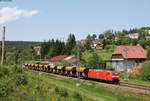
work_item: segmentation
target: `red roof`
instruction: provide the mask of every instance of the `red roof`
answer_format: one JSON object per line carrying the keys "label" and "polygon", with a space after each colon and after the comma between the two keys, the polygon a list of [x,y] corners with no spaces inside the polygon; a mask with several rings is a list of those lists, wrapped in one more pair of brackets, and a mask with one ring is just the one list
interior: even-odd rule
{"label": "red roof", "polygon": [[69,56],[54,56],[56,57],[52,57],[52,58],[48,60],[51,61],[60,61]]}
{"label": "red roof", "polygon": [[116,50],[115,50],[113,54],[123,54],[121,55],[125,58],[147,58],[147,51],[145,51],[143,47],[139,46],[118,46]]}

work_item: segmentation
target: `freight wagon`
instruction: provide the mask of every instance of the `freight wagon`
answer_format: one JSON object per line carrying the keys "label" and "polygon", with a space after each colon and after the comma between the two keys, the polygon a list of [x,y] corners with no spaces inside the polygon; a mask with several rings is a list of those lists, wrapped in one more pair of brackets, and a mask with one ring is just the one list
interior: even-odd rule
{"label": "freight wagon", "polygon": [[26,68],[35,70],[40,71],[54,73],[67,76],[77,77],[97,80],[102,81],[104,81],[114,83],[119,83],[119,76],[117,72],[112,70],[108,70],[94,69],[87,68],[83,67],[79,67],[65,66],[57,66],[53,65],[41,64],[24,64],[25,69]]}

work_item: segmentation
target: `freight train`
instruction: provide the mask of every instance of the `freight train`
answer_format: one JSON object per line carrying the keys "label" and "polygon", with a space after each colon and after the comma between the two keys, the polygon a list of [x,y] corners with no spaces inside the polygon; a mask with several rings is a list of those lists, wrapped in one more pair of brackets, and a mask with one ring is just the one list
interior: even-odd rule
{"label": "freight train", "polygon": [[46,72],[53,73],[61,75],[69,76],[74,77],[78,77],[86,79],[91,79],[96,80],[103,81],[111,83],[118,84],[119,82],[119,77],[118,72],[117,72],[113,70],[105,70],[97,69],[93,69],[82,67],[65,66],[59,66],[44,64],[24,64],[24,68],[31,69],[33,70]]}

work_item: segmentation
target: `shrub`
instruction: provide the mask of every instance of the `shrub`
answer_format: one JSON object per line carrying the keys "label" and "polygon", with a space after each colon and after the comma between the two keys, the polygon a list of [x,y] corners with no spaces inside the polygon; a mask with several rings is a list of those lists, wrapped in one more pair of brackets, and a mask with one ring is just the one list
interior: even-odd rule
{"label": "shrub", "polygon": [[69,62],[64,60],[65,61],[57,62],[56,65],[65,66],[70,66],[72,64],[70,63]]}
{"label": "shrub", "polygon": [[134,79],[135,80],[140,78],[141,77],[137,74],[130,74],[129,77],[129,79]]}
{"label": "shrub", "polygon": [[109,70],[114,70],[114,68],[110,65],[109,65],[105,68]]}
{"label": "shrub", "polygon": [[8,75],[8,68],[6,68],[0,67],[0,78],[4,77],[4,76]]}
{"label": "shrub", "polygon": [[150,81],[150,61],[145,61],[142,65],[143,68],[141,69],[141,73],[140,73],[143,80],[148,81]]}
{"label": "shrub", "polygon": [[55,89],[56,94],[57,93],[61,92],[60,91],[60,90],[57,86]]}
{"label": "shrub", "polygon": [[18,85],[23,85],[27,84],[27,77],[23,74],[19,74],[15,76],[17,77],[14,78],[14,80],[17,86]]}
{"label": "shrub", "polygon": [[105,62],[100,58],[102,57],[98,56],[97,52],[93,52],[88,51],[84,52],[84,53],[82,57],[83,62],[84,60],[83,64],[87,67],[94,68],[99,68],[97,69],[101,68],[105,68]]}
{"label": "shrub", "polygon": [[82,101],[82,96],[77,92],[75,92],[73,97],[78,101]]}
{"label": "shrub", "polygon": [[62,96],[63,97],[68,97],[69,94],[68,93],[66,89],[64,89],[56,87],[55,90],[55,92]]}
{"label": "shrub", "polygon": [[0,99],[1,100],[6,100],[7,98],[7,101],[8,101],[7,96],[12,92],[14,92],[19,86],[27,84],[27,78],[22,69],[15,65],[10,65],[12,66],[6,66],[0,67],[0,98],[2,97],[4,98]]}
{"label": "shrub", "polygon": [[66,89],[63,89],[61,93],[61,96],[64,97],[68,97],[68,93]]}

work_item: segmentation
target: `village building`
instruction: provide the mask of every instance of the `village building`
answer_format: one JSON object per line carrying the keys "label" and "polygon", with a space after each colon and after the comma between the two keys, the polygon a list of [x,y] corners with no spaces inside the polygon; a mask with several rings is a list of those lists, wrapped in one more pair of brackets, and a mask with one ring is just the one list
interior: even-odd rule
{"label": "village building", "polygon": [[112,66],[113,69],[120,71],[130,71],[138,67],[138,64],[146,60],[147,58],[147,53],[145,49],[140,46],[118,46],[116,50],[113,53],[111,58],[113,58],[109,61],[107,61],[107,66]]}
{"label": "village building", "polygon": [[76,42],[78,43],[76,44],[83,46],[86,44],[86,40],[81,40]]}
{"label": "village building", "polygon": [[150,40],[150,36],[145,36],[146,41],[147,40]]}
{"label": "village building", "polygon": [[96,39],[92,41],[91,48],[99,50],[103,48],[102,47],[103,45],[101,40],[100,39]]}
{"label": "village building", "polygon": [[41,55],[41,46],[35,46],[34,49],[37,55]]}
{"label": "village building", "polygon": [[148,29],[144,31],[146,32],[144,33],[148,33],[146,34],[150,35],[150,30]]}
{"label": "village building", "polygon": [[128,34],[128,37],[132,39],[138,39],[139,37],[139,33],[130,33],[132,34]]}
{"label": "village building", "polygon": [[[99,50],[103,49],[103,42],[104,40],[108,40],[105,36],[104,38],[100,38],[92,40],[90,47],[94,49]],[[76,42],[78,43],[76,44],[83,46],[86,44],[86,40],[81,40]]]}

